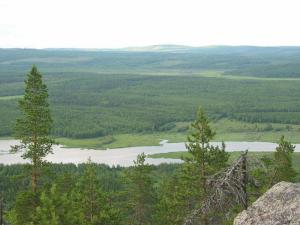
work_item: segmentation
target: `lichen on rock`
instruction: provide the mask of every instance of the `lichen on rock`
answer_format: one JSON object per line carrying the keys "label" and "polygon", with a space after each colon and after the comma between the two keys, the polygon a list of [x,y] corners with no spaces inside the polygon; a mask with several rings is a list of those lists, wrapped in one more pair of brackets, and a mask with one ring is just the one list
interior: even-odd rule
{"label": "lichen on rock", "polygon": [[236,217],[234,221],[234,225],[300,225],[300,184],[297,184],[285,182],[280,182],[275,185],[270,189],[263,195],[252,204],[248,209],[243,211]]}

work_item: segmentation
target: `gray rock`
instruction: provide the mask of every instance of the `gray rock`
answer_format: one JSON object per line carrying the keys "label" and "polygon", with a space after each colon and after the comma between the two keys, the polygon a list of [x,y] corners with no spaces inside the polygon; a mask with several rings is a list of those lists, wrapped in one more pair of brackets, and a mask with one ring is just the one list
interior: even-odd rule
{"label": "gray rock", "polygon": [[248,209],[243,211],[236,217],[234,221],[234,225],[300,225],[300,184],[297,184],[285,182],[280,182],[274,186],[252,204]]}

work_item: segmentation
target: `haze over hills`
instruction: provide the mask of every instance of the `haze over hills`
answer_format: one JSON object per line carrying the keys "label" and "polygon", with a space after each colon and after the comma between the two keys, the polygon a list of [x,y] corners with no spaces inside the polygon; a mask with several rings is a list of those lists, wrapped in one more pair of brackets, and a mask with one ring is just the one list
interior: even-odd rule
{"label": "haze over hills", "polygon": [[143,71],[147,70],[166,71],[184,71],[197,72],[203,70],[219,70],[224,74],[248,76],[263,77],[296,77],[300,76],[300,68],[299,64],[300,56],[300,47],[266,47],[244,46],[234,47],[228,46],[195,47],[171,45],[158,45],[138,48],[110,49],[25,49],[0,49],[0,57],[1,73],[6,72],[22,72],[28,68],[31,64],[37,64],[45,71],[55,71],[59,72],[79,70],[87,70],[95,72],[126,70]]}

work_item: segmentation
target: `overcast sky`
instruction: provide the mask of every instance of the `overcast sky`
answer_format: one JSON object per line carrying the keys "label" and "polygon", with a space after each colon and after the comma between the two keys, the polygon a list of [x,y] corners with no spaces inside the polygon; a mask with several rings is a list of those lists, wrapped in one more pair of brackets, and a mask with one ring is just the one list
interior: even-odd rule
{"label": "overcast sky", "polygon": [[44,48],[53,47],[100,48],[113,48],[133,46],[141,46],[163,44],[175,44],[196,46],[217,45],[258,45],[262,46],[285,45],[300,45],[300,0],[294,0],[157,0],[0,0],[0,47]]}

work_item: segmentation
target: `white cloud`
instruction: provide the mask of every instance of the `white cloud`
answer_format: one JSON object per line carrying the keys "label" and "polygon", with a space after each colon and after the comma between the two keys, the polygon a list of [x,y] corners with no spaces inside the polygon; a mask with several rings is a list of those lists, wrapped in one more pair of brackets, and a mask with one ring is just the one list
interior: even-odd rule
{"label": "white cloud", "polygon": [[100,48],[135,46],[158,44],[182,44],[195,46],[224,44],[229,45],[300,45],[300,32],[299,27],[300,15],[298,11],[300,4],[299,0],[25,0],[0,0],[0,47],[32,47],[36,48],[53,47],[67,47]]}

